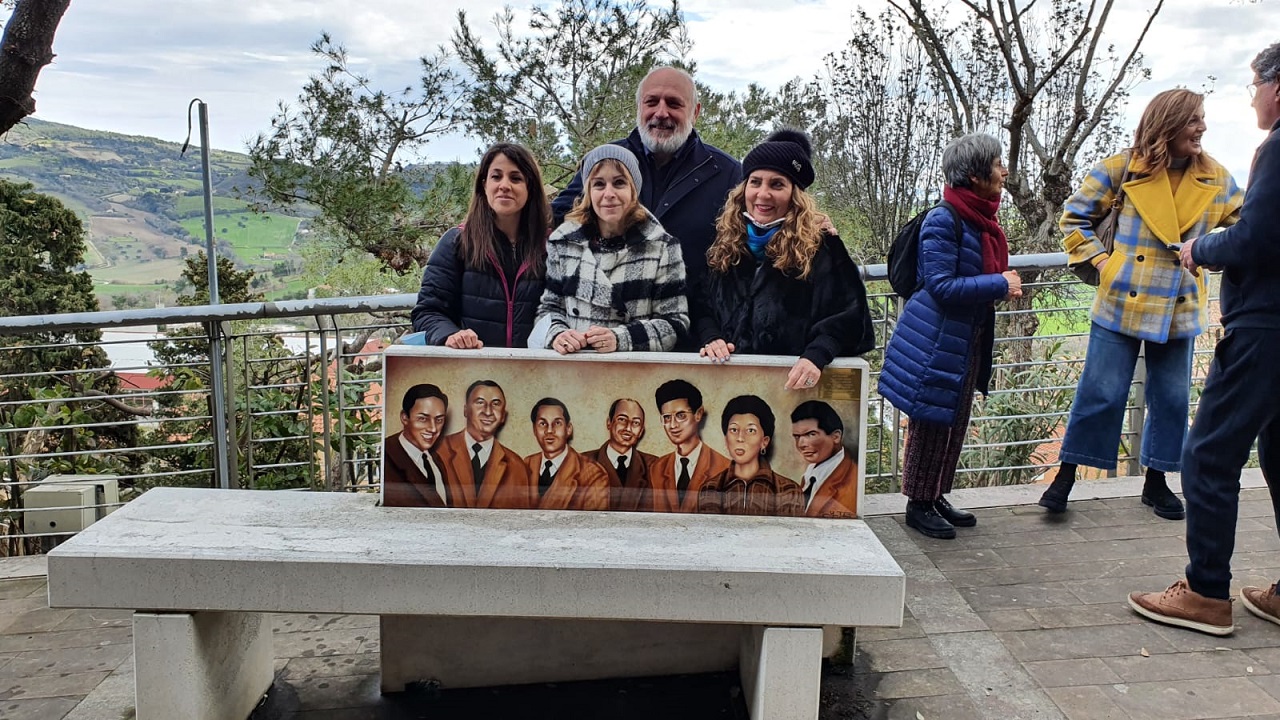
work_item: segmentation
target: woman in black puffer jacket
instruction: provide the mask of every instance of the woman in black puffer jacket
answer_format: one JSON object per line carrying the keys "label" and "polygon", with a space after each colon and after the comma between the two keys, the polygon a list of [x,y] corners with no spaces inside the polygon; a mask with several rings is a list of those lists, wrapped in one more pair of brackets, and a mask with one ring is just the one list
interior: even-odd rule
{"label": "woman in black puffer jacket", "polygon": [[444,233],[428,260],[412,319],[414,331],[424,331],[426,344],[467,350],[488,347],[525,347],[544,286],[546,243],[551,214],[538,164],[527,149],[517,144],[499,143],[489,148],[479,164],[470,206],[464,223]]}

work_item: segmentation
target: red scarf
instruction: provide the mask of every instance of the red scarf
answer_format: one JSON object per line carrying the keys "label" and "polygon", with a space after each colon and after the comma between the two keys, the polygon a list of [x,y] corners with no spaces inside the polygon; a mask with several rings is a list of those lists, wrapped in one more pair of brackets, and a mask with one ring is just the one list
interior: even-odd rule
{"label": "red scarf", "polygon": [[1000,200],[989,200],[980,197],[969,188],[954,188],[949,186],[944,188],[944,199],[954,206],[962,219],[979,229],[984,274],[994,274],[1001,273],[1009,269],[1009,255],[1007,238],[997,219]]}

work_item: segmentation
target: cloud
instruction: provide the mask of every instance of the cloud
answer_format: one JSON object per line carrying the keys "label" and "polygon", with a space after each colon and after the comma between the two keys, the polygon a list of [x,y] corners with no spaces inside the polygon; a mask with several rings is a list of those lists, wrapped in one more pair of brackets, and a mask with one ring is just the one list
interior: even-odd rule
{"label": "cloud", "polygon": [[[505,6],[503,0],[270,0],[184,0],[180,2],[116,0],[71,4],[55,40],[56,62],[41,73],[37,97],[39,117],[89,127],[180,140],[186,131],[185,106],[196,95],[210,102],[215,147],[243,151],[247,140],[266,128],[278,102],[295,98],[309,75],[323,66],[307,49],[323,30],[329,32],[382,86],[397,87],[416,80],[416,58],[450,41],[458,10],[465,8],[471,28],[488,44],[497,37],[491,18]],[[1134,89],[1126,117],[1132,128],[1150,96],[1171,86],[1214,87],[1206,102],[1210,126],[1205,145],[1242,180],[1261,134],[1257,131],[1244,88],[1250,77],[1247,65],[1255,52],[1273,41],[1273,3],[1237,3],[1232,0],[1167,0],[1143,48],[1152,79]],[[785,4],[772,0],[685,0],[683,4],[700,80],[718,90],[742,90],[752,81],[773,89],[795,77],[812,78],[827,54],[840,50],[850,38],[850,15],[859,5],[875,12],[886,6],[879,0],[818,0]],[[1123,48],[1137,33],[1153,0],[1138,2],[1117,3],[1108,26],[1108,39]],[[443,157],[472,157],[477,143],[464,137],[432,144],[430,153]],[[511,0],[520,27],[534,1]],[[554,7],[555,0],[539,0],[543,7]]]}

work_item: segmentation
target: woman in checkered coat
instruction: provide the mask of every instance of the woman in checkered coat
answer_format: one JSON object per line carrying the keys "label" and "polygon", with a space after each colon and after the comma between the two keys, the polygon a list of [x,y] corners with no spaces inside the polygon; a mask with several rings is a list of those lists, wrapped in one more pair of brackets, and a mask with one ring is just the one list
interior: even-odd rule
{"label": "woman in checkered coat", "polygon": [[[1099,270],[1100,282],[1091,312],[1091,327],[1086,359],[1064,437],[1057,476],[1038,503],[1054,513],[1065,511],[1078,464],[1114,470],[1128,395],[1139,353],[1145,354],[1147,377],[1144,386],[1147,408],[1139,460],[1147,469],[1141,501],[1165,519],[1183,519],[1183,504],[1166,485],[1165,472],[1178,472],[1188,420],[1190,375],[1194,340],[1208,325],[1206,279],[1182,269],[1178,252],[1183,242],[1237,222],[1244,195],[1228,171],[1202,151],[1201,138],[1206,129],[1202,95],[1186,89],[1160,92],[1147,106],[1135,134],[1134,146],[1097,164],[1065,206],[1060,222],[1071,264],[1090,263]],[[1107,214],[1128,169],[1113,250],[1109,255],[1093,231]]]}
{"label": "woman in checkered coat", "polygon": [[638,202],[642,179],[636,157],[625,147],[609,144],[592,149],[584,158],[581,169],[585,188],[567,217],[548,239],[546,282],[529,346],[551,348],[564,355],[589,348],[598,352],[631,351],[670,351],[687,331],[689,319],[685,288],[685,271],[679,241],[664,231],[658,220]]}

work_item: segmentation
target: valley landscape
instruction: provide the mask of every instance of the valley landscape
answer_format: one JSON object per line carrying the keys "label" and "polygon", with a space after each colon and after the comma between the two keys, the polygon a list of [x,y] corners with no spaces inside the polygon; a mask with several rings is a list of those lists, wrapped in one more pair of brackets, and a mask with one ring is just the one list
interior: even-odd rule
{"label": "valley landscape", "polygon": [[[0,139],[0,177],[34,184],[36,191],[53,195],[78,214],[86,229],[85,268],[92,276],[101,309],[171,306],[186,287],[181,275],[185,258],[205,249],[205,236],[199,147],[180,155],[181,145],[145,137],[90,130],[30,118]],[[308,217],[277,212],[256,213],[246,196],[253,183],[246,173],[249,164],[247,155],[216,150],[211,153],[213,186],[214,232],[219,255],[233,258],[240,268],[252,268],[257,275],[254,290],[273,300],[306,296],[302,275],[301,246],[308,232]]]}

